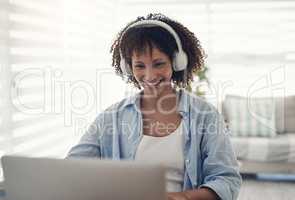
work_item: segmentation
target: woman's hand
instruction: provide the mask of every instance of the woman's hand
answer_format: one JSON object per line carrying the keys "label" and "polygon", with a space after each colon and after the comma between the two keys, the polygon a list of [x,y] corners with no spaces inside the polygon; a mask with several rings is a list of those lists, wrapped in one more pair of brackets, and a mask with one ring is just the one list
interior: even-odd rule
{"label": "woman's hand", "polygon": [[170,200],[190,200],[188,196],[186,196],[184,192],[171,192],[167,193],[167,199]]}
{"label": "woman's hand", "polygon": [[188,190],[181,192],[173,192],[167,193],[167,200],[205,200],[216,200],[220,199],[218,195],[211,189],[206,187],[201,187],[203,188]]}

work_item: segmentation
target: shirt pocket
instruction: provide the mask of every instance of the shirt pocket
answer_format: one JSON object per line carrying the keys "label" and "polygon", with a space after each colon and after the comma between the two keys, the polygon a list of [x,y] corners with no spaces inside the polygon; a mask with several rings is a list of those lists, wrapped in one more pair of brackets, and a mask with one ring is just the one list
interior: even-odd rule
{"label": "shirt pocket", "polygon": [[101,151],[102,157],[106,159],[108,158],[112,158],[113,152],[113,136],[110,134],[106,134],[108,135],[104,135],[101,139]]}

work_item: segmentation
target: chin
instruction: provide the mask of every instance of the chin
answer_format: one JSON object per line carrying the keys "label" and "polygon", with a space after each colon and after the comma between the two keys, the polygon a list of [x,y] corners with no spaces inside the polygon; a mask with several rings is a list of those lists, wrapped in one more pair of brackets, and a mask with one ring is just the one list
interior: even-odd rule
{"label": "chin", "polygon": [[142,86],[142,87],[146,93],[151,94],[159,95],[166,91],[167,91],[171,88],[173,88],[169,85],[170,86],[166,85],[159,85],[155,87]]}

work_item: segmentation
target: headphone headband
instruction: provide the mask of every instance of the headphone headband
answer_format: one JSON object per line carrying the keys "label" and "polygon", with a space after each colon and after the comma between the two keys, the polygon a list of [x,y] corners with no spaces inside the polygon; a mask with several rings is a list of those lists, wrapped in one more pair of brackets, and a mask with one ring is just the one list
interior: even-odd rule
{"label": "headphone headband", "polygon": [[182,50],[182,47],[180,39],[178,35],[171,26],[164,22],[157,20],[142,20],[130,25],[123,33],[121,37],[122,38],[127,31],[132,28],[137,27],[154,27],[158,26],[163,28],[167,30],[174,38],[175,40],[179,51]]}
{"label": "headphone headband", "polygon": [[[181,71],[185,69],[186,69],[188,62],[187,56],[185,52],[183,51],[181,41],[178,35],[172,27],[166,23],[158,20],[142,20],[132,24],[126,28],[124,32],[122,34],[120,40],[120,45],[122,39],[125,34],[130,28],[139,27],[153,27],[158,26],[163,28],[169,32],[174,38],[176,42],[178,48],[178,52],[175,52],[175,55],[173,61],[173,67],[174,71]],[[120,55],[121,61],[120,65],[122,70],[124,74],[131,74],[131,70],[122,55],[123,55],[120,48]]]}

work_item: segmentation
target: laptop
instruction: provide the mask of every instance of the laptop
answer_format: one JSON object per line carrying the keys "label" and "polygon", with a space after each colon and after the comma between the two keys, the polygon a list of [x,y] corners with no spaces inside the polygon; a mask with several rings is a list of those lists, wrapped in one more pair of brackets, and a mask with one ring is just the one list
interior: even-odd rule
{"label": "laptop", "polygon": [[165,181],[165,168],[158,165],[146,164],[138,163],[134,161],[112,161],[93,159],[63,159],[41,158],[34,158],[15,156],[2,156],[2,163],[4,176],[5,200],[117,200],[162,200],[166,199]]}

